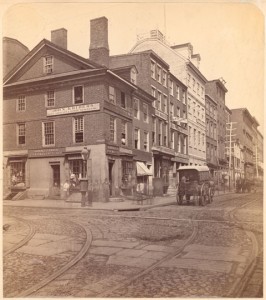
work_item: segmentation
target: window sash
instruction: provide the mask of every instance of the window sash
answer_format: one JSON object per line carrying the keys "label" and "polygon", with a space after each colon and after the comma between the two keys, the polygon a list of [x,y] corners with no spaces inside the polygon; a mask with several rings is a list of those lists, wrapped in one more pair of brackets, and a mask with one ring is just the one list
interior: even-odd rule
{"label": "window sash", "polygon": [[25,111],[26,109],[26,97],[24,96],[19,96],[17,102],[18,100],[17,105],[17,110],[20,111]]}
{"label": "window sash", "polygon": [[45,57],[44,58],[44,71],[47,75],[48,74],[53,72],[53,56],[47,56]]}
{"label": "window sash", "polygon": [[46,122],[48,123],[43,123],[44,133],[43,131],[44,137],[44,145],[53,145],[55,144],[54,127],[54,122]]}
{"label": "window sash", "polygon": [[74,98],[74,104],[78,104],[83,103],[84,99],[83,94],[84,90],[83,92],[83,86],[76,86],[73,88]]}
{"label": "window sash", "polygon": [[54,106],[55,104],[55,96],[54,91],[48,91],[46,97],[46,106]]}

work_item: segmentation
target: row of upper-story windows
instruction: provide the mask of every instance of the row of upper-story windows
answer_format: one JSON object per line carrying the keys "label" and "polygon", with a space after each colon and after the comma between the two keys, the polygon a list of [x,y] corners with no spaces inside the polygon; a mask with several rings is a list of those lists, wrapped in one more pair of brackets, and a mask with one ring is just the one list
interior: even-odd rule
{"label": "row of upper-story windows", "polygon": [[205,92],[203,84],[202,86],[201,84],[197,79],[190,74],[188,72],[188,87],[192,89],[197,95],[203,98],[205,97]]}
{"label": "row of upper-story windows", "polygon": [[[126,94],[124,92],[116,90],[113,86],[109,86],[109,101],[114,104],[116,104],[117,100],[117,94],[120,93],[120,104],[122,108],[126,109],[129,105],[127,98],[128,98]],[[74,86],[72,90],[72,94],[73,104],[83,104],[84,102],[84,86],[80,85],[76,86]],[[50,90],[46,92],[45,97],[46,103],[46,107],[54,107],[55,105],[55,98],[56,94],[54,90]],[[26,95],[22,95],[18,97],[17,102],[17,111],[25,111],[26,109]]]}
{"label": "row of upper-story windows", "polygon": [[201,146],[205,147],[205,134],[198,131],[194,128],[194,130],[190,125],[189,128],[189,146],[195,146],[193,147]]}
{"label": "row of upper-story windows", "polygon": [[153,123],[152,140],[152,144],[155,145],[168,147],[168,126],[166,121],[158,120],[160,119],[153,118]]}
{"label": "row of upper-story windows", "polygon": [[155,80],[157,81],[165,87],[167,87],[167,71],[164,69],[158,64],[155,61],[151,60],[151,77]]}
{"label": "row of upper-story windows", "polygon": [[197,101],[192,101],[191,98],[188,98],[188,113],[194,117],[197,118],[203,122],[205,122],[205,108],[200,105],[195,102]]}

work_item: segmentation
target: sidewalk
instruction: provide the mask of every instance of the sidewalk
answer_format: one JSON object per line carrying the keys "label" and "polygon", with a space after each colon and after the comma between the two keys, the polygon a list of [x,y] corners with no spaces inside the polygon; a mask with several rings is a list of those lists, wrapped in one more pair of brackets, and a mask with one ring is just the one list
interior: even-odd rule
{"label": "sidewalk", "polygon": [[[134,210],[146,210],[155,207],[166,206],[176,204],[176,197],[172,195],[168,195],[163,197],[155,197],[151,200],[144,200],[142,204],[136,201],[124,199],[123,201],[117,202],[116,201],[112,202],[112,201],[104,203],[105,202],[93,202],[92,206],[88,207],[81,207],[81,204],[76,202],[67,202],[64,200],[52,200],[48,199],[40,200],[29,199],[19,200],[4,200],[3,203],[4,206],[9,206],[32,207],[50,208],[71,209],[94,210],[109,210],[113,211]],[[221,196],[228,194],[228,192],[225,193],[221,192],[215,195],[215,198]]]}

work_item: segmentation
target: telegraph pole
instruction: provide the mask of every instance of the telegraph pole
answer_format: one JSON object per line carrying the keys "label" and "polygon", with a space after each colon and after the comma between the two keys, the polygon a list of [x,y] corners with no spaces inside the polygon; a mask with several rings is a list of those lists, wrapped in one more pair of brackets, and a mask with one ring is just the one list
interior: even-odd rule
{"label": "telegraph pole", "polygon": [[228,136],[226,133],[226,141],[229,136],[229,145],[227,148],[226,146],[227,150],[229,146],[229,163],[228,169],[229,177],[229,191],[231,187],[231,170],[232,156],[231,158],[232,154],[232,137],[235,136],[236,136],[236,134],[232,134],[232,131],[237,129],[235,128],[233,128],[233,124],[238,123],[236,122],[230,122],[225,124],[230,126],[228,127],[230,128],[226,128],[226,130],[229,130]]}

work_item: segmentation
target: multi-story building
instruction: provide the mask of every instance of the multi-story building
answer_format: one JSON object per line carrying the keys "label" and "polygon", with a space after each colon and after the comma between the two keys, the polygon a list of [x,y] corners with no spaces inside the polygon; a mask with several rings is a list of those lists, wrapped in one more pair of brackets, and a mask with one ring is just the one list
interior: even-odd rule
{"label": "multi-story building", "polygon": [[256,173],[256,177],[257,177],[262,180],[263,176],[263,138],[262,134],[261,134],[258,129],[257,134],[257,143],[255,147],[255,155]]}
{"label": "multi-story building", "polygon": [[[65,29],[53,31],[51,41],[43,40],[26,55],[4,79],[4,90],[3,109],[4,123],[3,127],[4,167],[5,182],[11,190],[26,190],[29,196],[35,195],[52,196],[59,193],[61,184],[74,175],[78,187],[79,179],[85,176],[86,169],[82,159],[81,152],[84,147],[88,148],[90,155],[88,162],[88,176],[93,182],[102,183],[107,179],[109,183],[111,195],[118,195],[120,186],[129,181],[131,185],[135,185],[138,164],[134,157],[135,152],[144,161],[152,163],[151,148],[151,138],[152,115],[154,111],[152,104],[155,98],[134,84],[136,70],[134,66],[130,71],[131,77],[127,80],[108,68],[109,58],[109,50],[106,32],[101,29],[107,26],[107,18],[91,19],[90,59],[85,59],[67,50],[67,33]],[[139,164],[143,171],[149,172],[145,164]]]}
{"label": "multi-story building", "polygon": [[206,121],[206,158],[207,164],[210,169],[211,173],[214,175],[218,168],[217,153],[217,102],[213,99],[207,94],[205,95]]}
{"label": "multi-story building", "polygon": [[179,45],[170,46],[166,41],[165,38],[161,32],[157,30],[152,30],[149,35],[145,35],[139,38],[139,39],[130,52],[133,53],[137,53],[149,50],[153,50],[158,55],[169,64],[169,68],[171,73],[187,86],[187,104],[188,118],[189,140],[188,146],[189,162],[190,165],[206,165],[206,146],[205,111],[205,84],[207,80],[199,70],[200,58],[200,54],[194,54],[192,45],[190,43]]}
{"label": "multi-story building", "polygon": [[179,80],[175,76],[169,72],[169,65],[150,49],[142,52],[112,56],[110,60],[110,65],[114,70],[118,69],[121,70],[126,67],[136,65],[137,73],[136,84],[144,90],[156,98],[154,105],[154,114],[152,118],[153,129],[152,130],[152,140],[153,170],[154,182],[158,182],[158,186],[162,180],[164,186],[175,185],[175,180],[176,170],[179,166],[188,164],[187,142],[188,136],[187,121],[187,87]]}
{"label": "multi-story building", "polygon": [[227,169],[227,161],[225,148],[226,136],[226,114],[225,95],[227,91],[224,84],[225,84],[224,80],[216,79],[217,80],[212,80],[207,82],[206,85],[206,94],[210,96],[217,104],[217,156],[220,170]]}
{"label": "multi-story building", "polygon": [[256,166],[255,162],[256,154],[256,147],[258,139],[256,132],[258,133],[257,128],[259,124],[256,119],[252,116],[246,108],[240,108],[236,109],[231,109],[232,114],[231,116],[231,120],[234,125],[236,137],[237,137],[240,144],[243,148],[244,172],[244,176],[248,178],[256,176]]}

